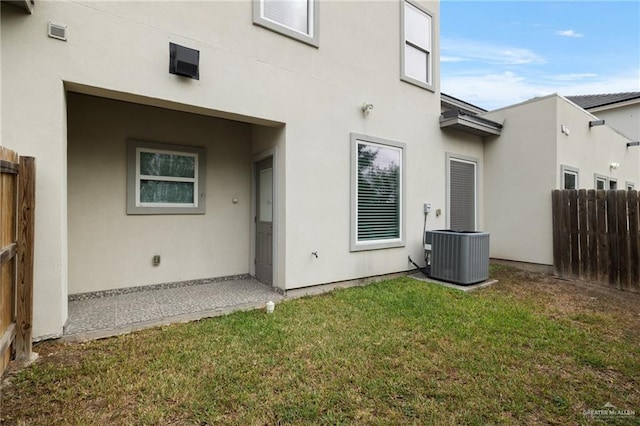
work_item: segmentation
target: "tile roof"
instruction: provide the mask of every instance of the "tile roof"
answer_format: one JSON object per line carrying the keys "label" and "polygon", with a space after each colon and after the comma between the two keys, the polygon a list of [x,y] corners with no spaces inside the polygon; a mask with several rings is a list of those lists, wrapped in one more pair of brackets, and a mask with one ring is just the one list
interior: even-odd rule
{"label": "tile roof", "polygon": [[566,96],[566,98],[584,109],[587,109],[604,106],[636,99],[640,99],[640,92],[625,92],[623,93],[602,94],[592,95]]}

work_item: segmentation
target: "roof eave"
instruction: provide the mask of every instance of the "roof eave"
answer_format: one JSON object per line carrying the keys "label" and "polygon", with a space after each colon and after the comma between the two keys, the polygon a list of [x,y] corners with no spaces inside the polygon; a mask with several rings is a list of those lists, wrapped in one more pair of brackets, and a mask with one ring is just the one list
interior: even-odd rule
{"label": "roof eave", "polygon": [[456,114],[458,115],[448,117],[444,115],[440,115],[440,129],[451,129],[483,137],[501,134],[502,124],[491,122],[488,120],[462,114]]}
{"label": "roof eave", "polygon": [[5,0],[4,3],[24,9],[27,13],[32,14],[35,1],[36,0]]}

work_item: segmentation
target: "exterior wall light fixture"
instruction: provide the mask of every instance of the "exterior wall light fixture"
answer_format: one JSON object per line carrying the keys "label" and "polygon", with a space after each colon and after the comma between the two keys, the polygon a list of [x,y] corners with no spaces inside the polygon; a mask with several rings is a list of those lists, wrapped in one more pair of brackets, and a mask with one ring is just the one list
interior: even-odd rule
{"label": "exterior wall light fixture", "polygon": [[620,164],[616,162],[612,162],[611,164],[610,162],[610,170],[617,170],[619,168]]}
{"label": "exterior wall light fixture", "polygon": [[361,107],[362,111],[365,116],[369,114],[370,112],[374,107],[374,105],[373,104],[368,102],[364,102]]}

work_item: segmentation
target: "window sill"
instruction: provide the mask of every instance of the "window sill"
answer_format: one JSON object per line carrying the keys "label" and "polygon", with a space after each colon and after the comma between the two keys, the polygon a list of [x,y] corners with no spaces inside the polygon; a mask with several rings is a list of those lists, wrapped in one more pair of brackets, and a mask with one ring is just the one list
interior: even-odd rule
{"label": "window sill", "polygon": [[392,248],[405,247],[405,241],[397,239],[399,240],[382,241],[378,241],[370,243],[359,242],[357,243],[352,243],[350,250],[351,252],[364,251],[384,249]]}

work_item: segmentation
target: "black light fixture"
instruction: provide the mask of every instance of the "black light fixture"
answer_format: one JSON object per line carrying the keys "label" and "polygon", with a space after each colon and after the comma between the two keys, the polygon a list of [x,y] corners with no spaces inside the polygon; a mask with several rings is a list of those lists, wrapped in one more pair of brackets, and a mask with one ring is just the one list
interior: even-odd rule
{"label": "black light fixture", "polygon": [[592,120],[594,121],[589,121],[589,127],[592,128],[590,127],[600,126],[605,124],[605,120]]}
{"label": "black light fixture", "polygon": [[169,73],[194,79],[199,80],[199,51],[172,43],[170,43],[170,60]]}
{"label": "black light fixture", "polygon": [[635,141],[633,142],[629,142],[627,143],[627,147],[636,146],[640,146],[640,141]]}

